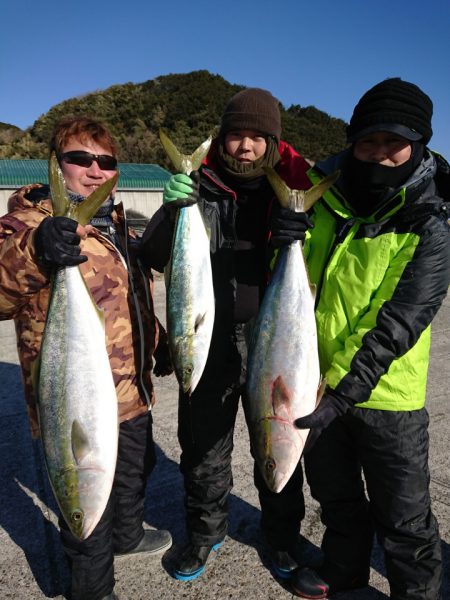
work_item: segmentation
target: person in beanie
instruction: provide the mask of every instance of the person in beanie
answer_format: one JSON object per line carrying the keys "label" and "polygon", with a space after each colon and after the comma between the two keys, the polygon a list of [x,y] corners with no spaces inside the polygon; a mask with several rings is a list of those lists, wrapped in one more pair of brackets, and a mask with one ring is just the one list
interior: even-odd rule
{"label": "person in beanie", "polygon": [[374,531],[384,552],[392,600],[438,600],[441,596],[441,548],[437,522],[431,510],[428,458],[428,416],[425,405],[430,343],[430,325],[446,294],[450,281],[450,234],[445,206],[435,187],[436,158],[427,146],[432,134],[432,101],[419,87],[396,77],[380,82],[363,95],[354,110],[347,131],[350,148],[314,166],[307,175],[314,184],[338,168],[342,176],[314,207],[310,216],[313,226],[306,234],[304,248],[311,282],[317,286],[316,315],[321,371],[327,382],[325,394],[313,413],[297,420],[297,427],[310,430],[305,457],[305,471],[313,497],[319,501],[325,530],[322,542],[323,564],[315,568],[298,568],[291,579],[293,593],[303,598],[325,598],[334,592],[367,586]]}
{"label": "person in beanie", "polygon": [[[107,199],[87,226],[83,227],[71,218],[53,215],[51,191],[48,185],[31,184],[17,190],[8,201],[8,213],[0,218],[0,319],[14,319],[31,431],[34,438],[40,437],[37,403],[37,391],[32,373],[39,357],[51,290],[52,274],[56,268],[78,266],[94,301],[104,315],[106,345],[117,396],[119,430],[117,463],[111,494],[102,517],[90,535],[81,541],[73,534],[63,518],[59,518],[60,536],[70,571],[70,588],[66,595],[72,600],[115,600],[114,561],[119,555],[133,561],[138,554],[149,556],[161,554],[172,545],[170,531],[143,528],[146,483],[155,464],[151,409],[155,399],[151,372],[160,377],[171,373],[166,333],[154,314],[152,297],[153,283],[150,268],[141,261],[137,236],[127,228],[122,204],[114,204],[114,193]],[[55,152],[72,202],[79,202],[117,173],[117,145],[110,132],[102,123],[87,116],[66,117],[56,124],[50,144],[50,154]]]}
{"label": "person in beanie", "polygon": [[[240,398],[245,392],[247,350],[244,335],[245,326],[256,315],[267,280],[270,250],[284,239],[300,239],[304,237],[306,215],[302,212],[289,231],[284,231],[284,214],[263,171],[264,167],[274,167],[291,187],[305,189],[311,186],[305,174],[310,165],[286,143],[281,140],[281,122],[278,102],[267,90],[250,87],[239,92],[229,100],[222,117],[220,132],[199,172],[190,175],[174,174],[164,189],[164,204],[151,220],[143,237],[143,243],[147,245],[152,267],[162,272],[169,259],[173,228],[173,213],[178,207],[198,202],[211,237],[211,257],[215,297],[215,320],[212,340],[205,370],[193,394],[188,399],[180,390],[178,435],[182,451],[180,465],[185,485],[186,520],[189,543],[174,571],[175,578],[182,580],[194,579],[202,573],[211,550],[217,549],[227,534],[228,500],[232,485],[231,459],[234,427]],[[302,490],[303,476],[300,465],[280,495],[269,492],[255,464],[254,474],[262,509],[261,525],[270,546],[275,574],[287,578],[296,566],[295,549],[304,509]],[[272,208],[276,208],[271,243],[268,243]]]}

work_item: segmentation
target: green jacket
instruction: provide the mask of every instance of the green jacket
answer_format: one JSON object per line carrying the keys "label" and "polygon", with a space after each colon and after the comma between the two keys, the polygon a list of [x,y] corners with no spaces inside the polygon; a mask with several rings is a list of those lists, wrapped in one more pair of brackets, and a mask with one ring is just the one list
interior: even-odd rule
{"label": "green jacket", "polygon": [[[341,178],[313,208],[312,219],[315,225],[308,234],[304,248],[311,282],[317,286],[316,315],[321,369],[329,387],[365,408],[398,411],[421,409],[425,403],[430,343],[430,325],[446,294],[450,280],[450,231],[441,199],[435,193],[434,176],[436,167],[434,157],[427,151],[424,159],[403,188],[392,193],[377,213],[368,218],[356,217],[344,197],[344,183]],[[311,168],[308,174],[313,183],[342,166],[347,151]]]}

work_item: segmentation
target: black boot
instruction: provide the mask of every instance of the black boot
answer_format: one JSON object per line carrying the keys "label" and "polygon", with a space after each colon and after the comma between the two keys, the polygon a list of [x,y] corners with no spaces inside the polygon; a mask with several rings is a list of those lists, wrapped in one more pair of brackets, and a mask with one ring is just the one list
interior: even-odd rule
{"label": "black boot", "polygon": [[322,580],[316,572],[312,569],[305,567],[293,573],[291,584],[292,590],[294,594],[302,598],[313,599],[327,599],[330,588],[329,584]]}
{"label": "black boot", "polygon": [[277,577],[285,580],[290,578],[293,574],[294,570],[298,568],[298,563],[293,553],[289,551],[277,550],[271,549],[271,567],[274,575]]}
{"label": "black boot", "polygon": [[292,590],[295,595],[312,600],[318,600],[328,598],[331,594],[341,591],[357,589],[367,586],[369,581],[369,572],[368,570],[355,575],[349,575],[345,578],[341,576],[339,580],[329,579],[325,580],[320,573],[320,569],[316,571],[310,568],[307,567],[296,570],[293,574],[291,581]]}
{"label": "black boot", "polygon": [[171,547],[172,543],[172,538],[170,532],[165,530],[145,530],[144,535],[136,547],[124,553],[120,552],[115,553],[115,557],[120,557],[129,556],[141,553],[144,553],[148,555],[154,555],[162,553]]}
{"label": "black boot", "polygon": [[200,576],[204,570],[211,551],[216,551],[221,546],[222,542],[219,542],[212,546],[202,546],[188,545],[182,554],[177,567],[173,573],[174,578],[181,581],[187,581],[195,579]]}

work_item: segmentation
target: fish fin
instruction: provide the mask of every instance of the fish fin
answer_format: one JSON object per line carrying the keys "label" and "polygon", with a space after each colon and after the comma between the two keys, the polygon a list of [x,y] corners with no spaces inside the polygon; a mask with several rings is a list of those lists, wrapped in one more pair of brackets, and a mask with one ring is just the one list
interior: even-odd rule
{"label": "fish fin", "polygon": [[281,376],[278,376],[273,383],[272,388],[272,393],[271,395],[273,412],[274,416],[286,418],[287,414],[287,408],[289,405],[291,397],[287,388]]}
{"label": "fish fin", "polygon": [[304,193],[304,210],[307,211],[313,206],[316,201],[320,199],[327,190],[336,182],[340,175],[340,171],[338,170],[327,176],[318,183]]}
{"label": "fish fin", "polygon": [[197,316],[196,321],[195,319],[194,329],[195,333],[196,333],[205,321],[206,317],[206,313],[204,313],[202,314]]}
{"label": "fish fin", "polygon": [[163,129],[159,131],[161,143],[165,151],[172,162],[177,172],[183,173],[188,175],[193,171],[199,169],[203,160],[207,156],[212,140],[211,136],[206,140],[190,155],[182,154],[168,136],[164,133]]}
{"label": "fish fin", "polygon": [[52,201],[53,212],[54,216],[63,216],[69,211],[70,205],[70,201],[68,195],[64,178],[54,151],[51,155],[48,165],[48,175]]}
{"label": "fish fin", "polygon": [[73,207],[73,217],[83,226],[87,224],[97,212],[100,207],[111,194],[113,189],[117,182],[119,175],[117,171],[114,176],[106,181],[100,186],[84,200]]}
{"label": "fish fin", "polygon": [[81,424],[75,419],[72,423],[71,437],[72,451],[74,457],[77,464],[80,465],[86,457],[91,451],[91,449],[88,438]]}

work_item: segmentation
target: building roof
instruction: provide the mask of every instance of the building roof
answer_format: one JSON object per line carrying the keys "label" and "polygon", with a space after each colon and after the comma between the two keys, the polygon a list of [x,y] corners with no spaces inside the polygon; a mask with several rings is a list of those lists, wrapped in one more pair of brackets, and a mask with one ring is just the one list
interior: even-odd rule
{"label": "building roof", "polygon": [[[48,183],[48,160],[20,159],[0,159],[0,188],[15,188],[34,183]],[[154,164],[119,163],[119,167],[120,175],[118,185],[118,190],[130,190],[132,189],[141,190],[145,189],[152,190],[162,189],[167,180],[170,178],[171,173],[158,165]]]}

